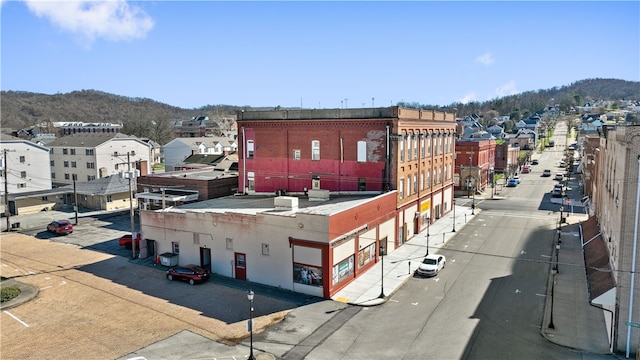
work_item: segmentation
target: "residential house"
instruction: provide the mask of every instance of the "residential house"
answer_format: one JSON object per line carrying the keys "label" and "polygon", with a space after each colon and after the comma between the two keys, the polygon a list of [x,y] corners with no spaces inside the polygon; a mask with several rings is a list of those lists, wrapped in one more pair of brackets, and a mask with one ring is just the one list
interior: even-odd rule
{"label": "residential house", "polygon": [[487,128],[486,132],[490,134],[493,138],[498,139],[502,139],[504,138],[506,134],[503,127],[499,125],[494,125]]}
{"label": "residential house", "polygon": [[[50,160],[49,149],[41,145],[36,144],[30,141],[2,133],[0,137],[0,176],[2,180],[0,187],[2,194],[2,202],[1,207],[3,215],[7,211],[12,215],[28,212],[28,208],[33,207],[40,211],[49,204],[47,200],[38,198],[32,199],[17,199],[12,195],[31,193],[51,189],[52,185],[51,172],[41,170],[48,168]],[[9,207],[5,208],[8,202]],[[20,211],[21,207],[25,211]]]}
{"label": "residential house", "polygon": [[130,136],[119,133],[106,132],[104,133],[78,133],[62,137],[48,144],[51,158],[51,178],[53,183],[59,186],[72,184],[74,180],[81,181],[90,181],[98,178],[126,173],[136,170],[144,175],[149,172],[151,145],[134,136]]}
{"label": "residential house", "polygon": [[134,180],[126,178],[121,175],[110,175],[89,181],[76,182],[75,187],[71,185],[64,186],[59,189],[63,190],[67,190],[66,195],[68,198],[67,203],[76,203],[78,207],[92,211],[107,211],[121,209],[137,208],[137,200],[134,194],[136,187]]}
{"label": "residential house", "polygon": [[633,325],[640,324],[640,312],[637,305],[633,305],[633,299],[640,300],[640,287],[636,275],[640,258],[640,247],[638,243],[638,230],[640,226],[638,202],[640,189],[640,126],[605,126],[596,149],[596,140],[586,136],[584,146],[591,183],[588,200],[582,200],[589,205],[591,217],[582,224],[583,245],[590,302],[595,306],[603,309],[603,316],[608,319],[607,326],[612,326],[612,351],[617,352],[637,353],[640,336],[640,328]]}
{"label": "residential house", "polygon": [[191,137],[198,138],[208,136],[218,136],[221,132],[217,122],[210,120],[208,116],[198,116],[188,120],[178,120],[174,121],[174,128],[175,136],[179,138],[186,138]]}
{"label": "residential house", "polygon": [[194,154],[199,154],[222,155],[237,151],[238,146],[236,140],[224,137],[188,137],[184,138],[176,138],[165,144],[162,148],[165,164],[165,171],[172,171],[180,169],[185,159]]}

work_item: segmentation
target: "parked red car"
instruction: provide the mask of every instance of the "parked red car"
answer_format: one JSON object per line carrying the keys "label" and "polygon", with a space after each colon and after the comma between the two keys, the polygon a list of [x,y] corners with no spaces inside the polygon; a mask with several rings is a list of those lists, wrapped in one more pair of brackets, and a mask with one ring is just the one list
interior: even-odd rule
{"label": "parked red car", "polygon": [[209,271],[196,265],[190,264],[191,265],[178,266],[171,268],[166,272],[166,276],[168,280],[175,280],[188,281],[192,286],[197,282],[203,282],[208,280],[210,276]]}
{"label": "parked red car", "polygon": [[58,235],[64,235],[71,234],[73,231],[73,226],[69,220],[57,220],[59,221],[54,221],[47,225],[47,231],[50,232],[54,233]]}
{"label": "parked red car", "polygon": [[[119,238],[119,244],[120,246],[124,246],[126,249],[131,250],[132,248],[132,240],[133,238],[131,234],[126,234]],[[136,249],[140,249],[140,240],[141,238],[140,233],[137,233],[135,245],[136,245]]]}

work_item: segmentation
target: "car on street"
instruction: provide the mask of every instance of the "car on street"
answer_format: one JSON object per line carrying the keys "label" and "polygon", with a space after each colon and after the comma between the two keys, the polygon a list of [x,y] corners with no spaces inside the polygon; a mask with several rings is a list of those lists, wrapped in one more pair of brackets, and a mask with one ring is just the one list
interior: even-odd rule
{"label": "car on street", "polygon": [[509,187],[516,187],[518,185],[518,181],[512,178],[513,179],[509,179],[506,186]]}
{"label": "car on street", "polygon": [[511,178],[517,182],[517,184],[520,184],[521,180],[519,176],[517,175],[515,175]]}
{"label": "car on street", "polygon": [[539,164],[539,160],[537,159],[533,159],[531,162],[532,165],[537,165]]}
{"label": "car on street", "polygon": [[530,167],[525,165],[525,166],[522,167],[522,173],[524,174],[529,173],[531,172],[531,168]]}
{"label": "car on street", "polygon": [[192,264],[181,266],[177,266],[170,268],[166,273],[167,280],[174,281],[172,280],[188,281],[192,286],[193,284],[203,282],[208,280],[210,276],[209,271],[203,268]]}
{"label": "car on street", "polygon": [[563,167],[562,168],[566,167],[566,165],[565,161],[560,161],[559,163],[559,167]]}
{"label": "car on street", "polygon": [[554,187],[554,188],[551,193],[552,196],[555,197],[562,197],[563,195],[563,188],[561,184],[556,184]]}
{"label": "car on street", "polygon": [[73,231],[73,226],[69,220],[58,220],[52,222],[48,224],[47,229],[48,232],[51,232],[56,234],[57,235],[64,235],[71,234]]}
{"label": "car on street", "polygon": [[557,173],[554,178],[554,180],[559,181],[563,181],[564,179],[564,175],[561,173]]}
{"label": "car on street", "polygon": [[443,255],[435,254],[430,254],[425,257],[416,270],[416,275],[427,276],[434,276],[438,274],[440,270],[441,270],[445,267],[446,259]]}
{"label": "car on street", "polygon": [[545,169],[543,172],[542,176],[545,177],[550,177],[551,175],[551,170],[549,169]]}

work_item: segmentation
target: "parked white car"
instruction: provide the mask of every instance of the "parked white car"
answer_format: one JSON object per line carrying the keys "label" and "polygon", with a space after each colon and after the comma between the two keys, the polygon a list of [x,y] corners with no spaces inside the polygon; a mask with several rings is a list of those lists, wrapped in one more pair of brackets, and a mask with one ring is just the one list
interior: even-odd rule
{"label": "parked white car", "polygon": [[440,270],[442,270],[445,266],[446,260],[443,255],[435,254],[430,254],[425,257],[416,270],[416,274],[423,276],[434,276],[438,274]]}

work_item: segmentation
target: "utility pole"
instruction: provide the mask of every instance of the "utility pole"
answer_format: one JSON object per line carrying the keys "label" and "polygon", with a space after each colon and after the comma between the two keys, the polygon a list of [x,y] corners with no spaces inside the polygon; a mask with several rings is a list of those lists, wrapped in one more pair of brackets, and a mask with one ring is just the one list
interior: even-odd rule
{"label": "utility pole", "polygon": [[3,174],[4,178],[4,184],[5,206],[6,227],[6,231],[9,232],[10,230],[10,213],[9,209],[8,188],[8,180],[7,176],[8,172],[7,170],[8,166],[7,161],[7,154],[8,150],[4,148],[3,152],[4,160],[4,170]]}
{"label": "utility pole", "polygon": [[4,180],[4,195],[5,197],[4,202],[5,208],[6,226],[6,230],[8,233],[11,229],[10,217],[11,213],[9,204],[10,204],[8,196],[9,195],[8,190],[8,163],[7,152],[15,152],[16,150],[3,149],[3,159],[4,165],[3,163],[4,168],[3,172]]}
{"label": "utility pole", "polygon": [[75,225],[78,225],[78,200],[76,186],[76,181],[77,177],[76,174],[73,174],[73,183],[74,201],[75,221]]}
{"label": "utility pole", "polygon": [[131,152],[127,151],[128,174],[129,195],[130,209],[130,225],[132,240],[132,258],[135,259],[136,255],[136,240],[137,236],[135,236],[134,231],[134,215],[133,206],[132,199],[133,201],[132,188],[132,179],[131,165],[130,158]]}

